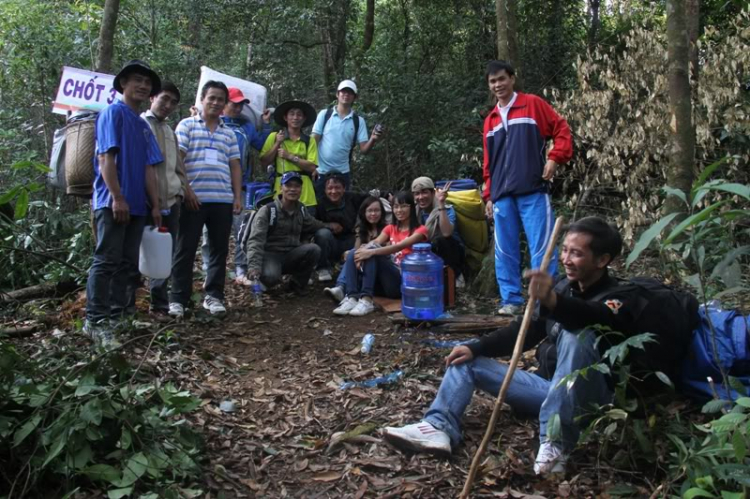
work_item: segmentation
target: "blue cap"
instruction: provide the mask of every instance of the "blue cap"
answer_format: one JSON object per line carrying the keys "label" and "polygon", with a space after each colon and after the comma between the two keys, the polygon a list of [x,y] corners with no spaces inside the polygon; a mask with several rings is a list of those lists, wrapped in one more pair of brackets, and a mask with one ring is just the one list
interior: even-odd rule
{"label": "blue cap", "polygon": [[300,173],[295,171],[290,171],[292,172],[285,172],[281,178],[281,184],[283,185],[293,180],[297,180],[301,185],[302,183],[302,179]]}

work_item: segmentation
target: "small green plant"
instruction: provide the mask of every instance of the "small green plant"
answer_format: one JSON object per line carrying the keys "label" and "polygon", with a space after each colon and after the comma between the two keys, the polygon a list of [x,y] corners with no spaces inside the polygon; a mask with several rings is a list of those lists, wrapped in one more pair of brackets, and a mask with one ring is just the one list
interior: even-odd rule
{"label": "small green plant", "polygon": [[720,417],[704,424],[694,426],[698,433],[686,441],[673,435],[668,435],[676,450],[670,455],[670,471],[673,483],[680,483],[679,496],[685,499],[700,497],[723,499],[745,499],[750,489],[750,412],[750,399],[742,383],[736,382],[731,385],[743,395],[733,403],[723,400],[712,400],[701,409],[705,413],[723,413]]}
{"label": "small green plant", "polygon": [[13,498],[36,492],[56,490],[62,495],[75,489],[104,489],[112,499],[138,493],[155,492],[161,497],[180,497],[193,492],[179,487],[197,476],[200,470],[196,460],[202,444],[198,434],[192,430],[184,416],[199,407],[199,399],[169,383],[161,384],[141,374],[117,351],[100,354],[90,358],[64,337],[29,354],[21,352],[14,346],[0,337],[0,466],[5,488]]}

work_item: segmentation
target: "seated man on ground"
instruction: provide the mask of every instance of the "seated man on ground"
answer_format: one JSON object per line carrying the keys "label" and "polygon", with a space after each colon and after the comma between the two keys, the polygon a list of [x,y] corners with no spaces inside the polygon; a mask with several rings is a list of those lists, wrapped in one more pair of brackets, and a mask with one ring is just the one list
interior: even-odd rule
{"label": "seated man on ground", "polygon": [[442,189],[436,189],[433,180],[428,177],[418,177],[412,183],[411,189],[418,209],[419,222],[427,228],[433,252],[442,258],[445,264],[452,268],[456,276],[460,276],[463,271],[465,255],[464,244],[460,237],[456,228],[457,217],[454,208],[446,203],[447,194],[450,187],[450,182]]}
{"label": "seated man on ground", "polygon": [[317,266],[318,278],[319,282],[328,282],[332,280],[332,269],[336,262],[340,261],[343,254],[354,247],[355,237],[355,227],[357,220],[358,209],[367,194],[359,194],[345,191],[345,184],[344,177],[332,173],[325,182],[325,195],[318,200],[315,212],[315,217],[322,222],[332,224],[333,229],[326,228],[320,229],[315,233],[314,241],[321,249],[321,256]]}
{"label": "seated man on ground", "polygon": [[[530,326],[524,346],[525,350],[531,349],[544,339],[556,347],[557,363],[550,380],[536,374],[517,370],[509,387],[506,401],[517,414],[539,417],[541,443],[534,467],[536,474],[563,473],[568,455],[577,442],[579,429],[576,419],[592,405],[610,403],[613,394],[608,380],[603,373],[590,371],[586,378],[579,376],[571,387],[560,381],[570,373],[598,362],[601,356],[595,344],[599,329],[594,326],[606,326],[615,331],[627,331],[632,322],[637,296],[626,288],[620,291],[617,280],[609,275],[607,267],[621,252],[622,240],[617,230],[598,217],[587,217],[570,225],[562,246],[561,259],[567,279],[561,279],[556,286],[549,274],[538,270],[528,271],[530,299],[539,299],[540,308]],[[511,355],[521,324],[520,318],[510,325],[483,337],[477,343],[455,347],[446,358],[447,369],[436,398],[420,423],[398,428],[390,427],[383,430],[386,440],[400,448],[448,456],[461,440],[460,420],[476,388],[496,396],[509,366],[490,358]],[[561,432],[559,437],[547,433],[548,424],[554,416],[559,416]]]}
{"label": "seated man on ground", "polygon": [[248,274],[252,280],[259,278],[264,286],[271,287],[281,282],[282,275],[291,274],[289,285],[291,291],[301,293],[305,292],[310,277],[320,257],[320,248],[313,243],[302,244],[302,234],[310,234],[324,227],[332,228],[332,224],[327,225],[311,216],[300,200],[303,182],[299,172],[293,171],[284,174],[281,178],[281,194],[271,203],[264,205],[254,217],[245,252],[248,256]]}

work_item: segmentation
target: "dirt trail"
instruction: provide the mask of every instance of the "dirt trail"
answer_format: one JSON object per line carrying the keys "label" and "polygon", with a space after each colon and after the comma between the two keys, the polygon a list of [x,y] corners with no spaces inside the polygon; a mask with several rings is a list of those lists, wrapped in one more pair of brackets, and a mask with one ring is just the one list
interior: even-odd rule
{"label": "dirt trail", "polygon": [[[447,462],[426,456],[403,454],[382,442],[377,428],[416,422],[434,397],[442,375],[442,359],[447,351],[421,342],[436,337],[429,332],[395,327],[381,311],[362,318],[333,316],[334,304],[322,295],[322,286],[316,285],[311,295],[301,298],[286,294],[270,294],[263,309],[252,309],[243,289],[233,285],[227,287],[229,315],[221,321],[199,315],[178,328],[184,370],[180,380],[203,399],[202,412],[192,420],[205,432],[210,458],[206,479],[214,494],[222,490],[227,497],[456,497],[489,418],[492,400],[485,396],[476,396],[464,420],[465,441]],[[612,485],[614,471],[596,467],[592,456],[577,452],[566,481],[542,481],[533,476],[532,465],[538,444],[536,421],[517,419],[506,409],[502,414],[474,497],[590,497]],[[338,389],[343,380],[366,380],[398,369],[406,373],[398,383],[378,388]],[[377,336],[373,352],[365,356],[358,352],[362,336],[370,330]],[[335,437],[356,429],[363,434],[339,443]],[[221,401],[235,401],[237,410],[228,414],[220,409]]]}

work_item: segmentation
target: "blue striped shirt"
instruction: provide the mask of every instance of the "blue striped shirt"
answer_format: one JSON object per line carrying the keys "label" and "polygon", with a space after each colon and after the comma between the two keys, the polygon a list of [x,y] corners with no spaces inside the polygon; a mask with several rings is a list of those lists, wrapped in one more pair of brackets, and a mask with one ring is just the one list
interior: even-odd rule
{"label": "blue striped shirt", "polygon": [[[201,203],[233,203],[234,198],[229,161],[235,159],[240,160],[240,152],[234,131],[220,122],[213,133],[208,129],[200,115],[182,120],[175,129],[180,150],[186,152],[184,163],[188,180],[192,189]],[[215,162],[211,162],[211,157],[215,157]]]}

